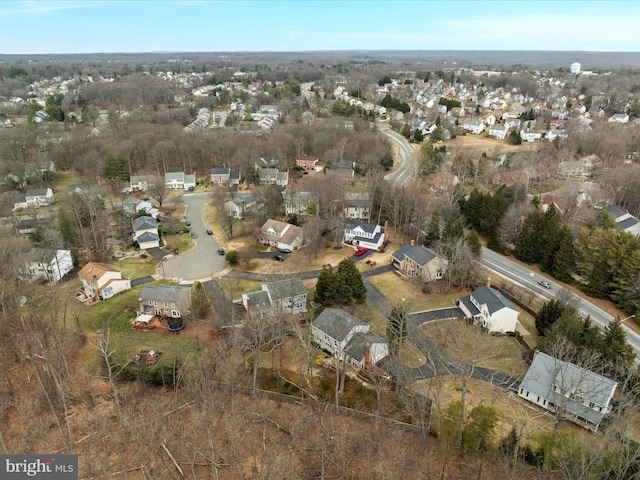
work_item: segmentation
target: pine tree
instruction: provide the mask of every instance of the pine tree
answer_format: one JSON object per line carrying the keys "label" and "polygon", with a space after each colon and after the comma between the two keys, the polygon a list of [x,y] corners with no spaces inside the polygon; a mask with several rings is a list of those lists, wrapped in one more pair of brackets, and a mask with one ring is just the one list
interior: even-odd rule
{"label": "pine tree", "polygon": [[549,331],[553,325],[562,315],[564,311],[564,307],[560,301],[561,300],[553,299],[546,303],[537,313],[535,317],[535,325],[540,335],[545,336]]}
{"label": "pine tree", "polygon": [[339,287],[337,275],[333,271],[331,265],[325,265],[322,270],[317,280],[314,298],[315,301],[327,307],[332,305],[336,302],[338,287]]}
{"label": "pine tree", "polygon": [[618,316],[605,327],[604,342],[604,357],[614,365],[621,366],[630,366],[636,358],[632,347],[628,342],[620,318]]}
{"label": "pine tree", "polygon": [[[347,289],[350,299],[357,301],[358,303],[362,303],[365,301],[367,292],[363,282],[361,274],[357,268],[355,262],[350,258],[346,258],[339,263],[337,271],[337,274],[340,280],[341,287]],[[349,304],[352,302],[350,301],[344,304]]]}

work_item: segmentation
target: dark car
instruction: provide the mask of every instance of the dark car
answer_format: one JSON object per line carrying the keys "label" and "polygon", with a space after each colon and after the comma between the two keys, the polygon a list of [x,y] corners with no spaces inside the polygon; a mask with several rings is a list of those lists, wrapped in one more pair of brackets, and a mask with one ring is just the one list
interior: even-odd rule
{"label": "dark car", "polygon": [[208,229],[206,231],[207,235],[211,235],[213,234],[212,230]]}
{"label": "dark car", "polygon": [[273,260],[281,262],[282,262],[286,259],[281,255],[274,255],[273,258]]}
{"label": "dark car", "polygon": [[292,253],[292,250],[291,249],[283,248],[285,249],[280,249],[279,252],[282,253],[288,254]]}
{"label": "dark car", "polygon": [[191,235],[192,238],[195,239],[197,238],[197,234],[194,232],[192,232]]}
{"label": "dark car", "polygon": [[551,288],[551,284],[549,282],[545,281],[540,281],[537,283],[547,289],[549,289]]}
{"label": "dark car", "polygon": [[187,221],[186,224],[186,226],[189,226],[187,227],[191,226],[191,222]]}
{"label": "dark car", "polygon": [[222,256],[225,255],[225,250],[221,248],[222,249],[219,249],[217,250],[218,254]]}

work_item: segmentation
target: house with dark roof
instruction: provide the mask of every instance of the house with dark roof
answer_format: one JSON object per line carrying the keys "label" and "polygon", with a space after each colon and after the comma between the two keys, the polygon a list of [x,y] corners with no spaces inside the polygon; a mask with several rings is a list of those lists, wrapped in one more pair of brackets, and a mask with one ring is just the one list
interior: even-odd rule
{"label": "house with dark roof", "polygon": [[167,188],[172,189],[185,189],[185,176],[184,172],[165,172],[165,184]]}
{"label": "house with dark roof", "polygon": [[344,230],[344,241],[364,248],[376,250],[382,247],[387,237],[386,229],[386,223],[384,229],[380,225],[361,222],[346,222]]}
{"label": "house with dark roof", "polygon": [[302,282],[299,278],[289,278],[285,280],[263,284],[261,290],[247,293],[242,295],[242,302],[248,314],[260,318],[270,317],[282,313],[287,313],[298,314],[306,312],[307,296],[307,292]]}
{"label": "house with dark roof", "polygon": [[496,289],[486,285],[461,298],[458,303],[458,307],[464,312],[467,317],[481,323],[482,327],[487,329],[491,333],[511,333],[515,332],[518,321],[519,312],[508,299]]}
{"label": "house with dark roof", "polygon": [[260,235],[258,239],[260,243],[276,247],[280,249],[286,249],[295,250],[302,246],[304,241],[304,231],[302,227],[283,222],[273,219],[269,219],[261,226]]}
{"label": "house with dark roof", "polygon": [[23,194],[18,194],[14,202],[14,210],[18,210],[29,207],[38,207],[52,203],[54,200],[52,188],[44,188],[42,189],[32,189],[28,190]]}
{"label": "house with dark roof", "polygon": [[617,229],[634,234],[637,236],[640,236],[640,220],[639,220],[628,212],[614,205],[610,205],[605,208],[605,210],[614,217],[615,224]]}
{"label": "house with dark roof", "polygon": [[325,173],[334,175],[342,180],[349,181],[353,180],[355,173],[355,169],[356,163],[352,161],[344,161],[340,162],[335,162],[325,168]]}
{"label": "house with dark roof", "polygon": [[245,218],[247,214],[255,213],[264,206],[264,201],[256,196],[252,192],[236,192],[231,200],[225,202],[224,207],[226,214],[234,218]]}
{"label": "house with dark roof", "polygon": [[190,292],[190,288],[181,286],[148,286],[143,288],[138,300],[139,304],[139,315],[149,315],[158,317],[175,318],[182,318],[182,308],[186,308],[189,304]]}
{"label": "house with dark roof", "polygon": [[73,262],[70,250],[64,250],[42,249],[37,248],[30,251],[29,258],[26,268],[27,276],[34,281],[39,281],[41,280],[53,283],[57,282],[73,269]]}
{"label": "house with dark roof", "polygon": [[257,167],[256,171],[258,176],[259,182],[262,185],[276,185],[282,188],[286,187],[289,182],[289,171],[280,171],[276,168],[267,168]]}
{"label": "house with dark roof", "polygon": [[131,288],[131,282],[129,278],[123,276],[121,272],[107,264],[96,262],[90,262],[82,268],[78,274],[78,276],[82,283],[81,292],[78,298],[82,300],[96,299],[97,300],[105,300],[125,291]]}
{"label": "house with dark roof", "polygon": [[85,183],[83,184],[77,184],[69,185],[67,189],[67,195],[70,196],[74,194],[90,196],[101,196],[100,188],[97,183],[93,183],[89,184]]}
{"label": "house with dark roof", "polygon": [[391,262],[398,270],[401,274],[412,277],[418,277],[427,282],[441,279],[446,271],[448,261],[439,255],[433,250],[422,245],[415,245],[412,241],[412,244],[406,244],[391,255]]}
{"label": "house with dark roof", "polygon": [[384,358],[389,354],[389,347],[387,342],[377,335],[369,331],[369,325],[359,319],[340,309],[326,308],[311,324],[313,340],[320,348],[329,352],[339,360],[360,369],[368,369]]}
{"label": "house with dark roof", "polygon": [[343,218],[351,220],[364,221],[368,221],[370,217],[370,206],[369,195],[365,193],[364,194],[356,193],[347,193],[344,198],[343,205]]}
{"label": "house with dark roof", "polygon": [[541,352],[536,352],[532,362],[518,389],[518,395],[522,398],[552,412],[559,412],[569,419],[583,426],[596,430],[605,416],[611,412],[613,396],[617,387],[617,382],[575,364],[563,361]]}
{"label": "house with dark roof", "polygon": [[28,234],[32,233],[36,231],[38,227],[50,225],[50,220],[44,219],[22,218],[18,223],[17,229],[19,234]]}
{"label": "house with dark roof", "polygon": [[210,173],[211,182],[214,184],[221,185],[228,184],[230,179],[231,169],[227,167],[220,167],[216,168],[211,168]]}
{"label": "house with dark roof", "polygon": [[134,239],[138,244],[140,249],[156,248],[160,246],[160,239],[157,226],[157,221],[155,218],[148,216],[142,216],[132,220],[134,235]]}

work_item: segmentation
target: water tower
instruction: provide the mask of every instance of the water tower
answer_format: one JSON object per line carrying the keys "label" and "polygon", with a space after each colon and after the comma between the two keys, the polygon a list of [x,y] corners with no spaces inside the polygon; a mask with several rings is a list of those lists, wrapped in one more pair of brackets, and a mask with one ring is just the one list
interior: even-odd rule
{"label": "water tower", "polygon": [[580,73],[581,67],[580,63],[579,63],[575,62],[577,63],[572,63],[570,67],[570,72],[573,74],[578,74]]}

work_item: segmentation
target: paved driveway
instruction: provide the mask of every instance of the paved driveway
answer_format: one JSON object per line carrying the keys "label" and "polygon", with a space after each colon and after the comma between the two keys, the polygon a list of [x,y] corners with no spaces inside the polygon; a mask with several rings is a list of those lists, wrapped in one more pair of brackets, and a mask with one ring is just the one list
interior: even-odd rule
{"label": "paved driveway", "polygon": [[183,201],[187,206],[187,219],[191,224],[190,230],[196,233],[198,238],[194,240],[195,247],[189,251],[178,255],[169,257],[159,269],[159,274],[164,274],[165,278],[179,279],[185,281],[192,281],[208,278],[225,269],[227,264],[223,257],[217,253],[219,246],[214,236],[206,234],[206,228],[202,215],[204,204],[210,201],[210,195],[205,193],[190,194],[186,192],[183,196]]}

